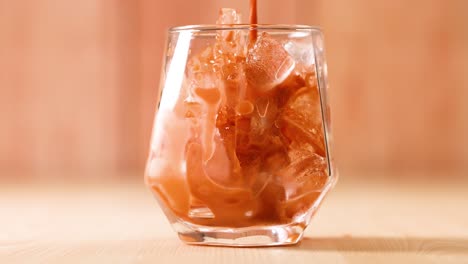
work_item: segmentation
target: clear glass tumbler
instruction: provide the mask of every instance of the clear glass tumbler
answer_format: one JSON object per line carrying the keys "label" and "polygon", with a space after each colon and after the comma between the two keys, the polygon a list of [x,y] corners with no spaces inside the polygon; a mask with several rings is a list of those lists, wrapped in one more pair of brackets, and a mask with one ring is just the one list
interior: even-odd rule
{"label": "clear glass tumbler", "polygon": [[181,240],[190,244],[234,246],[265,246],[295,244],[300,240],[313,215],[337,179],[330,153],[330,119],[327,98],[327,72],[321,31],[315,27],[292,25],[249,25],[237,24],[176,27],[169,30],[160,90],[161,94],[155,119],[145,179]]}

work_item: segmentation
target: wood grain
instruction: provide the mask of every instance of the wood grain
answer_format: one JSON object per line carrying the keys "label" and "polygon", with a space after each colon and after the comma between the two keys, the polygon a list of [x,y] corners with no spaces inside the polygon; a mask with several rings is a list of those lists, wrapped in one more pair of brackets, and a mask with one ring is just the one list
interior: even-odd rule
{"label": "wood grain", "polygon": [[[0,178],[8,177],[10,171],[18,171],[29,178],[48,177],[45,172],[75,171],[82,175],[89,175],[96,171],[116,171],[142,169],[146,158],[157,99],[159,78],[167,28],[175,25],[213,23],[220,7],[234,7],[247,14],[248,1],[214,0],[187,1],[183,0],[162,1],[146,0],[127,1],[17,0],[0,0]],[[324,30],[329,72],[331,106],[337,159],[343,168],[372,171],[392,170],[407,171],[459,170],[468,176],[468,73],[468,28],[467,20],[468,0],[369,1],[365,0],[259,0],[259,21],[263,23],[301,23],[321,26]]]}
{"label": "wood grain", "polygon": [[287,247],[235,249],[231,248],[188,246],[178,240],[149,191],[140,182],[122,182],[109,184],[45,184],[13,185],[3,184],[0,188],[0,263],[14,264],[19,263],[458,263],[468,263],[468,197],[465,192],[464,183],[427,184],[405,183],[342,183],[331,193],[307,230],[305,237],[299,245]]}

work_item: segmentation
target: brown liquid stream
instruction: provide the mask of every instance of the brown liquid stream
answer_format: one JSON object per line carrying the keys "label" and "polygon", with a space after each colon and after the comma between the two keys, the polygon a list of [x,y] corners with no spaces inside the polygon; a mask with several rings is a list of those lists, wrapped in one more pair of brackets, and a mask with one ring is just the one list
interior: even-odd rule
{"label": "brown liquid stream", "polygon": [[257,38],[257,30],[255,29],[257,24],[258,24],[257,9],[257,1],[255,0],[250,0],[250,23],[251,25],[255,25],[253,29],[250,32],[250,37],[251,43],[255,43],[255,42]]}

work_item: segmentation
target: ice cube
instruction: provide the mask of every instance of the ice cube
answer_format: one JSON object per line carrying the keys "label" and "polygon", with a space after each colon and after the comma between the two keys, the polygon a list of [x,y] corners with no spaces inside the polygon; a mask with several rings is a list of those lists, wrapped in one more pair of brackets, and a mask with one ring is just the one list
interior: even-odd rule
{"label": "ice cube", "polygon": [[287,138],[291,144],[294,143],[305,146],[308,145],[314,148],[314,152],[324,157],[325,155],[325,146],[323,130],[323,125],[321,111],[321,105],[318,90],[312,87],[303,87],[295,92],[288,101],[283,109],[278,121],[283,136]]}
{"label": "ice cube", "polygon": [[274,96],[276,99],[276,103],[278,107],[278,108],[282,108],[288,101],[295,92],[299,89],[305,86],[306,86],[306,82],[304,78],[302,77],[300,73],[296,72],[294,72],[281,84],[280,84],[276,90],[276,94]]}
{"label": "ice cube", "polygon": [[263,93],[268,91],[285,80],[292,72],[295,66],[295,62],[284,48],[280,42],[274,39],[268,34],[264,32],[258,38],[255,44],[248,52],[246,60],[246,78],[250,85],[259,93]]}
{"label": "ice cube", "polygon": [[307,41],[302,39],[297,39],[299,40],[291,40],[284,44],[284,48],[290,55],[295,61],[297,64],[301,64],[303,66],[308,67],[312,66],[315,62],[315,59],[313,51],[314,51],[311,40]]}
{"label": "ice cube", "polygon": [[327,173],[327,163],[325,158],[314,153],[310,153],[304,149],[300,150],[297,149],[293,155],[289,154],[292,158],[293,162],[289,166],[278,172],[282,177],[282,184],[285,189],[285,193],[286,197],[285,201],[282,205],[282,211],[283,215],[286,219],[290,219],[296,216],[306,213],[313,205],[317,200],[324,189],[329,184],[330,180]]}
{"label": "ice cube", "polygon": [[325,186],[328,180],[327,169],[327,163],[325,158],[314,153],[308,153],[304,151],[300,154],[296,152],[295,160],[292,160],[290,165],[279,172],[282,178],[283,186],[285,186],[287,197],[289,199],[295,199],[312,192],[317,192],[322,190]]}
{"label": "ice cube", "polygon": [[[215,47],[215,51],[214,56],[217,61],[222,61],[225,63],[231,63],[236,61],[236,57],[245,55],[246,47],[247,33],[241,30],[233,30],[228,29],[224,30],[218,30],[216,37],[217,41]],[[219,13],[217,24],[225,25],[225,27],[229,27],[231,25],[238,24],[242,23],[241,18],[241,14],[234,9],[226,8],[222,8]]]}
{"label": "ice cube", "polygon": [[218,19],[216,23],[219,24],[238,24],[242,23],[241,16],[241,14],[237,12],[237,10],[229,8],[221,8],[219,12],[219,14]]}
{"label": "ice cube", "polygon": [[282,177],[285,188],[288,201],[284,205],[285,215],[289,217],[302,212],[313,204],[320,193],[329,181],[324,139],[323,130],[323,124],[321,114],[320,99],[317,86],[307,86],[297,90],[289,99],[284,107],[279,119],[280,127],[282,134],[290,144],[287,146],[290,163],[291,164],[278,172]]}

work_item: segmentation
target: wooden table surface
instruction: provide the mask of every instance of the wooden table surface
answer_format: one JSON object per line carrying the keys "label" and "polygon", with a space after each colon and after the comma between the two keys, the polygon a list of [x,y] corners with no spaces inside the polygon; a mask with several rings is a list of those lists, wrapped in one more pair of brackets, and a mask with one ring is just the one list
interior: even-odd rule
{"label": "wooden table surface", "polygon": [[468,263],[468,196],[465,183],[440,184],[405,184],[356,182],[352,184],[340,183],[330,194],[307,230],[305,237],[299,245],[286,247],[236,249],[232,248],[189,246],[179,241],[153,198],[141,182],[109,184],[1,184],[0,189],[0,264],[21,263],[218,263],[420,263]]}

